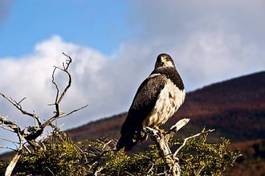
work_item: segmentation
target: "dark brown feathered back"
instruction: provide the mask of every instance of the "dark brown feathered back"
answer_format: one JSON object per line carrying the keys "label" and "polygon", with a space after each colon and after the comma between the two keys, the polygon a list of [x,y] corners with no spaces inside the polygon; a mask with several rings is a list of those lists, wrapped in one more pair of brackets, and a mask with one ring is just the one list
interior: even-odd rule
{"label": "dark brown feathered back", "polygon": [[[117,150],[118,149],[125,147],[125,150],[128,150],[133,146],[140,140],[144,137],[142,135],[141,137],[142,123],[143,121],[148,115],[152,110],[156,102],[158,96],[160,92],[163,88],[166,82],[166,77],[164,76],[158,75],[160,76],[155,76],[147,79],[141,84],[137,91],[136,95],[130,108],[126,119],[122,126],[121,131],[121,137],[118,142],[117,146]],[[159,82],[161,84],[156,84]]]}

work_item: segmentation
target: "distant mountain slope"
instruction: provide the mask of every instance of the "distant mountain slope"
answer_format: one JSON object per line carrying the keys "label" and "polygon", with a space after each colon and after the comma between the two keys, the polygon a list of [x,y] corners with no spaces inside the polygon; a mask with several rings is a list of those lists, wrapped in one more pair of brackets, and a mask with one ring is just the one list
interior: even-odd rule
{"label": "distant mountain slope", "polygon": [[248,102],[252,100],[260,100],[264,101],[265,89],[265,71],[261,72],[260,72],[249,75],[244,76],[237,78],[232,79],[222,82],[216,83],[190,93],[190,99],[194,101],[201,101],[209,103],[228,104],[242,102]]}
{"label": "distant mountain slope", "polygon": [[[178,113],[173,116],[167,124],[167,126],[177,121],[181,117],[186,117],[191,118],[191,122],[189,126],[190,131],[198,130],[204,127],[216,129],[218,134],[232,139],[236,141],[252,139],[260,139],[265,138],[265,71],[256,73],[217,83],[207,86],[192,92],[188,93],[184,104]],[[105,136],[108,137],[117,137],[121,126],[126,116],[126,112],[118,115],[93,122],[87,124],[67,131],[70,136],[74,139],[96,138]]]}
{"label": "distant mountain slope", "polygon": [[253,74],[210,85],[190,93],[189,94],[183,107],[177,115],[182,116],[186,116],[192,118],[192,124],[214,128],[224,136],[234,140],[239,140],[260,139],[265,138],[265,71]]}

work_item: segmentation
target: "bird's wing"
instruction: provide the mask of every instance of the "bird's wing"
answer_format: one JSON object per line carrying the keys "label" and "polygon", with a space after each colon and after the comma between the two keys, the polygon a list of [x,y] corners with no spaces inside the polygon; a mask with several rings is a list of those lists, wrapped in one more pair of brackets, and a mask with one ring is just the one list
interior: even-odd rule
{"label": "bird's wing", "polygon": [[157,74],[152,74],[142,83],[138,89],[128,113],[127,117],[122,127],[121,131],[122,135],[124,133],[132,133],[132,131],[137,131],[141,129],[143,120],[147,117],[154,107],[160,92],[164,87],[166,83],[167,79],[165,75]]}

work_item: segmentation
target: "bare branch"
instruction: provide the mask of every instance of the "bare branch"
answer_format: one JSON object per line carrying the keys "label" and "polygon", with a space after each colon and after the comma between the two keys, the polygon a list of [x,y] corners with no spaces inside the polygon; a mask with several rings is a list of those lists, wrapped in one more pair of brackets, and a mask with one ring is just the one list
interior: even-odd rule
{"label": "bare branch", "polygon": [[55,102],[59,101],[58,100],[58,97],[60,92],[59,88],[56,82],[55,81],[55,72],[57,68],[57,67],[54,66],[54,68],[52,74],[52,84],[55,86],[56,90]]}
{"label": "bare branch", "polygon": [[195,138],[203,134],[206,134],[214,131],[214,129],[210,129],[206,131],[203,131],[192,136],[190,136],[184,139],[184,141],[180,147],[176,150],[173,156],[176,157],[180,150],[186,145],[187,141],[193,138]]}
{"label": "bare branch", "polygon": [[35,113],[31,113],[23,109],[22,105],[20,104],[27,98],[25,97],[23,98],[19,101],[18,102],[12,98],[7,96],[4,94],[0,92],[0,95],[5,99],[17,109],[23,114],[31,117],[35,119],[38,123],[39,124],[41,123],[39,118]]}
{"label": "bare branch", "polygon": [[75,109],[70,112],[66,114],[64,114],[58,117],[58,118],[62,118],[70,115],[85,108],[89,106],[88,105],[84,105],[86,106],[83,106],[79,108]]}
{"label": "bare branch", "polygon": [[[52,76],[52,81],[55,86],[57,91],[56,96],[55,104],[58,103],[60,103],[66,93],[71,86],[72,80],[71,75],[68,70],[69,67],[72,62],[72,58],[68,55],[63,52],[62,54],[68,58],[64,64],[63,62],[63,68],[62,68],[55,66],[54,65],[54,70]],[[68,82],[66,86],[63,90],[61,94],[60,93],[58,86],[58,85],[55,81],[55,73],[56,69],[58,69],[64,72],[68,77]]]}
{"label": "bare branch", "polygon": [[180,120],[176,123],[176,124],[171,127],[169,132],[177,132],[183,127],[191,120],[187,118],[185,118]]}
{"label": "bare branch", "polygon": [[[88,105],[83,106],[73,110],[67,113],[62,113],[60,108],[60,104],[67,92],[71,86],[72,82],[71,74],[69,72],[69,67],[72,62],[72,58],[63,52],[63,55],[67,57],[66,61],[62,64],[62,68],[56,66],[55,65],[51,76],[52,82],[56,90],[56,93],[53,105],[55,108],[53,116],[49,117],[44,123],[41,122],[39,116],[35,112],[31,113],[25,110],[24,109],[21,104],[26,98],[26,96],[19,101],[17,101],[12,98],[7,96],[3,93],[0,92],[0,95],[19,111],[23,114],[31,117],[37,121],[37,125],[33,126],[29,126],[23,129],[20,128],[16,123],[9,120],[5,117],[0,115],[0,128],[16,133],[20,142],[16,143],[19,144],[16,154],[12,159],[8,166],[6,170],[5,176],[11,175],[13,170],[21,155],[23,147],[24,148],[31,153],[30,149],[25,145],[29,144],[34,150],[41,147],[40,143],[36,142],[36,138],[40,136],[48,125],[52,127],[55,130],[59,129],[54,125],[52,123],[54,120],[65,117],[87,107]],[[64,88],[61,91],[55,78],[56,72],[57,70],[62,71],[67,77],[67,82]],[[54,173],[50,170],[52,175]],[[0,140],[4,140],[1,137]],[[5,141],[14,142],[8,140]]]}
{"label": "bare branch", "polygon": [[153,176],[153,169],[155,165],[153,162],[152,162],[150,167],[147,172],[147,174],[152,174]]}
{"label": "bare branch", "polygon": [[[162,173],[165,175],[170,174],[168,175],[176,176],[180,176],[181,172],[181,169],[179,163],[179,159],[177,156],[180,150],[186,145],[187,141],[193,138],[195,138],[203,134],[204,134],[215,131],[211,129],[206,131],[202,131],[202,132],[186,138],[185,137],[184,141],[180,147],[172,154],[172,152],[168,142],[172,136],[171,134],[172,132],[176,133],[189,122],[190,119],[185,118],[181,120],[180,120],[174,125],[171,127],[169,131],[164,132],[164,130],[158,128],[154,129],[146,126],[145,130],[147,133],[151,135],[151,139],[155,142],[156,145],[160,155],[163,159],[166,165],[168,166],[169,170],[167,169],[164,171],[169,173]],[[202,171],[198,171],[199,174]]]}
{"label": "bare branch", "polygon": [[105,151],[105,148],[112,142],[114,141],[112,139],[110,140],[103,145],[102,150]]}
{"label": "bare branch", "polygon": [[32,153],[28,147],[26,146],[28,145],[23,144],[23,146],[27,151],[28,153]]}
{"label": "bare branch", "polygon": [[21,104],[26,98],[27,97],[23,97],[18,103],[19,104]]}
{"label": "bare branch", "polygon": [[[66,68],[68,68],[63,70],[67,75],[68,77],[68,83],[64,89],[58,100],[58,102],[59,104],[68,90],[70,88],[72,79],[70,74],[67,69],[68,69],[69,65],[68,64]],[[70,61],[69,64],[71,63]]]}
{"label": "bare branch", "polygon": [[165,163],[169,168],[169,175],[176,176],[180,176],[181,170],[177,159],[173,157],[171,150],[168,143],[168,138],[163,134],[164,132],[159,129],[155,129],[148,127],[147,126],[145,130],[151,135],[151,137],[156,144],[157,147],[159,151],[160,155],[163,159]]}
{"label": "bare branch", "polygon": [[64,69],[68,70],[68,68],[72,61],[72,58],[70,56],[63,52],[62,54],[67,57],[68,57],[67,63],[67,67]]}
{"label": "bare branch", "polygon": [[14,168],[16,165],[16,164],[20,158],[21,157],[21,153],[19,152],[17,152],[10,162],[7,168],[6,167],[5,176],[11,176],[12,173]]}
{"label": "bare branch", "polygon": [[21,104],[20,103],[26,99],[24,98],[18,102],[10,97],[8,97],[4,94],[0,92],[0,95],[5,99],[19,110],[22,114],[27,115],[33,117],[36,115],[32,113],[30,113],[22,108]]}
{"label": "bare branch", "polygon": [[130,176],[135,176],[135,175],[127,171],[124,172]]}
{"label": "bare branch", "polygon": [[18,133],[22,132],[21,131],[20,127],[15,123],[7,119],[3,116],[0,115],[0,123],[1,127],[5,127],[4,126],[8,128],[13,132]]}
{"label": "bare branch", "polygon": [[87,107],[89,105],[84,105],[86,106],[83,106],[77,109],[75,109],[70,112],[66,114],[64,114],[62,113],[57,116],[58,115],[55,115],[51,117],[42,124],[41,126],[44,128],[48,125],[51,125],[49,126],[53,127],[52,122],[61,118],[63,118],[72,114],[83,109]]}
{"label": "bare branch", "polygon": [[5,126],[0,126],[0,128],[3,128],[1,129],[11,132],[15,132],[13,130]]}
{"label": "bare branch", "polygon": [[15,168],[16,165],[22,154],[21,151],[22,153],[23,143],[23,137],[20,133],[18,130],[17,135],[19,139],[19,146],[15,155],[11,160],[9,164],[6,169],[5,174],[5,176],[11,176],[12,173],[14,168]]}
{"label": "bare branch", "polygon": [[103,169],[103,167],[98,167],[93,174],[93,176],[97,176]]}
{"label": "bare branch", "polygon": [[[69,67],[72,62],[72,58],[68,55],[64,53],[62,54],[68,58],[64,64],[63,62],[63,68],[62,68],[55,66],[52,74],[52,82],[56,89],[56,94],[54,103],[49,105],[54,105],[55,107],[54,115],[52,117],[48,118],[48,120],[41,125],[43,129],[44,128],[48,125],[52,125],[51,123],[55,120],[59,118],[61,118],[71,114],[82,109],[86,107],[87,106],[84,106],[75,110],[71,111],[71,112],[64,115],[64,114],[60,112],[60,103],[64,97],[68,90],[71,86],[72,80],[71,75],[68,70]],[[55,73],[57,69],[62,71],[63,72],[67,75],[68,79],[67,85],[65,87],[62,91],[62,93],[60,93],[60,90],[58,85],[56,81],[55,80]]]}
{"label": "bare branch", "polygon": [[21,156],[21,152],[24,145],[23,142],[25,138],[29,144],[30,144],[34,143],[28,138],[30,135],[37,134],[32,131],[28,133],[25,132],[29,129],[31,128],[29,126],[28,128],[21,130],[20,128],[17,124],[9,120],[2,116],[0,116],[0,123],[1,127],[5,127],[9,129],[13,132],[18,136],[19,143],[18,141],[19,146],[14,157],[11,160],[7,168],[6,169],[5,176],[9,176],[11,175],[16,164],[20,158]]}
{"label": "bare branch", "polygon": [[54,176],[55,176],[55,175],[52,170],[48,167],[47,166],[48,171]]}

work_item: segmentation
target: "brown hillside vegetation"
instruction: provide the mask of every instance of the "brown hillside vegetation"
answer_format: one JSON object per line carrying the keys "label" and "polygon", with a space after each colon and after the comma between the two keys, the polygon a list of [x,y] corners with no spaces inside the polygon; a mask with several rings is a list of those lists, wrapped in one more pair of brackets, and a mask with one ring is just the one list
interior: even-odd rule
{"label": "brown hillside vegetation", "polygon": [[[188,93],[184,104],[181,108],[170,121],[167,125],[171,125],[175,122],[180,118],[185,117],[191,118],[191,126],[200,127],[215,128],[220,133],[227,137],[231,138],[235,141],[254,139],[261,139],[265,138],[265,72],[261,72],[249,75],[210,85],[198,90]],[[114,136],[115,137],[119,135],[120,127],[126,117],[126,113],[121,113],[121,114],[89,123],[74,129],[69,130],[68,133],[73,139],[79,139],[94,138],[106,136],[110,137]]]}

